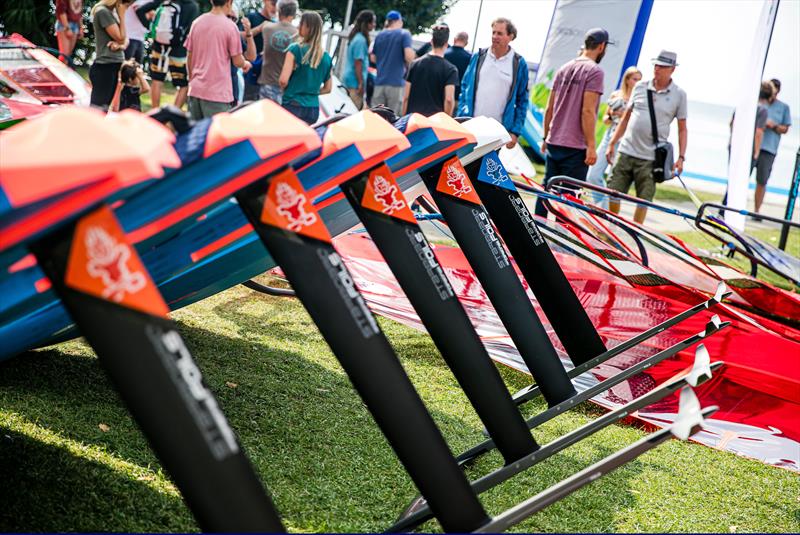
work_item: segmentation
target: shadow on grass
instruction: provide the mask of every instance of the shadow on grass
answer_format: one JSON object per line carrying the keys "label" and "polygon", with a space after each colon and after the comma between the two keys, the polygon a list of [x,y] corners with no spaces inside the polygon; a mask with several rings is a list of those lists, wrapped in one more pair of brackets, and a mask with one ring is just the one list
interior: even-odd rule
{"label": "shadow on grass", "polygon": [[[201,320],[215,330],[182,321],[179,327],[264,484],[269,489],[289,529],[308,531],[373,531],[385,528],[416,494],[416,490],[348,380],[307,317],[276,314],[272,320],[269,302],[255,315],[239,311],[259,295],[226,300]],[[6,497],[1,518],[5,529],[78,530],[187,530],[194,526],[181,500],[161,494],[110,468],[26,436],[12,434],[12,441],[1,448],[4,481],[13,481],[18,495]],[[96,359],[57,348],[28,354],[0,365],[0,407],[81,444],[93,444],[138,466],[159,468],[156,459],[110,385]],[[395,346],[411,368],[429,409],[456,453],[482,440],[479,424],[455,384],[433,346],[423,344],[424,334],[412,334],[389,323]],[[635,465],[559,504],[525,523],[527,530],[613,530],[613,514],[633,499],[626,489],[626,480],[635,475]],[[571,474],[619,446],[613,439],[577,453],[568,450],[486,494],[486,507],[495,514]],[[494,452],[469,471],[472,480],[502,465],[499,455]],[[218,332],[213,314],[233,323],[242,332],[229,336]],[[590,507],[592,520],[583,522],[584,514],[571,514],[565,523],[563,508]],[[424,382],[420,380],[429,369],[440,373]],[[111,427],[107,433],[98,428],[100,422]],[[438,524],[428,523],[426,529],[437,530]]]}
{"label": "shadow on grass", "polygon": [[0,428],[0,497],[0,530],[7,532],[48,532],[69,531],[98,532],[119,529],[130,531],[184,531],[196,529],[189,514],[178,497],[163,494],[143,483],[116,471],[101,463],[76,456],[62,448],[41,442],[23,434]]}
{"label": "shadow on grass", "polygon": [[[179,325],[210,386],[214,390],[253,463],[290,526],[306,530],[372,530],[387,526],[416,490],[344,374],[322,366],[292,351],[183,324]],[[32,352],[4,363],[0,369],[0,407],[78,443],[97,445],[116,456],[140,466],[158,466],[158,462],[94,358],[66,354],[57,348]],[[36,492],[4,503],[4,516],[27,519],[4,527],[48,530],[89,529],[134,531],[143,529],[132,514],[109,515],[103,507],[84,521],[86,510],[74,496],[76,489],[104,488],[103,479],[95,483],[102,465],[76,457],[66,451],[21,435],[12,442],[26,444],[25,449],[50,452],[20,458],[5,481],[14,481],[14,488],[35,488]],[[136,494],[118,482],[100,493],[113,509],[117,502],[128,503]],[[28,501],[33,495],[38,504],[59,503],[58,514],[47,517],[48,525],[29,520],[43,511]],[[312,340],[316,335],[305,335],[279,323],[262,326],[273,335]],[[184,518],[188,514],[179,499],[158,507],[173,510],[167,517]],[[448,424],[478,437],[479,430],[455,421]],[[177,524],[155,520],[154,529],[172,529]],[[110,425],[110,431],[102,432],[97,425]],[[13,446],[5,452],[14,459]],[[51,475],[42,480],[40,470]],[[59,480],[81,482],[64,485]]]}

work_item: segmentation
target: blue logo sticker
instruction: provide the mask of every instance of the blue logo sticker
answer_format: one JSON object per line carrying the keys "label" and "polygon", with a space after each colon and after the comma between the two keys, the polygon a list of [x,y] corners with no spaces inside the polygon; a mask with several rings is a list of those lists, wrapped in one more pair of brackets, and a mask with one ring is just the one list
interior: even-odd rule
{"label": "blue logo sticker", "polygon": [[512,191],[517,191],[513,183],[496,153],[490,153],[483,157],[481,164],[478,180],[499,187]]}

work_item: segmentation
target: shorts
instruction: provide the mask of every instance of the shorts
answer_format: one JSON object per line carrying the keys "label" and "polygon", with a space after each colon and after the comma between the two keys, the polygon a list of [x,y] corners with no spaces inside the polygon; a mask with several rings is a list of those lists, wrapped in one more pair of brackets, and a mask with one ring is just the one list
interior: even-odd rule
{"label": "shorts", "polygon": [[143,41],[135,39],[129,39],[129,43],[124,52],[125,58],[126,60],[135,59],[136,63],[142,64],[143,60],[144,50],[144,45]]}
{"label": "shorts", "polygon": [[278,86],[264,84],[259,86],[259,95],[261,99],[268,99],[273,101],[278,104],[282,104],[282,89]]}
{"label": "shorts", "polygon": [[[77,35],[80,31],[80,25],[78,22],[68,21],[68,26],[71,32]],[[55,31],[56,33],[64,31],[65,27],[63,25],[60,20],[56,20],[55,25]]]}
{"label": "shorts", "polygon": [[402,111],[402,106],[404,94],[404,86],[400,86],[376,85],[373,94],[371,104],[373,106],[383,105],[391,109],[395,114],[400,115]]}
{"label": "shorts", "polygon": [[319,106],[313,107],[301,106],[293,102],[291,103],[283,103],[282,107],[309,125],[316,123],[319,117]]}
{"label": "shorts", "polygon": [[154,42],[150,52],[150,74],[153,81],[165,82],[167,72],[169,72],[173,87],[188,87],[187,57],[175,57],[170,54],[173,47]]}
{"label": "shorts", "polygon": [[653,175],[653,161],[637,158],[620,152],[614,166],[612,174],[608,182],[608,188],[627,194],[631,184],[635,184],[636,196],[645,200],[652,201],[656,191],[656,185]]}
{"label": "shorts", "polygon": [[756,180],[758,185],[766,185],[770,177],[773,165],[776,155],[766,151],[761,150],[756,161]]}
{"label": "shorts", "polygon": [[346,88],[349,96],[352,101],[357,109],[359,110],[363,109],[364,105],[364,94],[363,90],[359,92],[358,88]]}
{"label": "shorts", "polygon": [[216,114],[224,112],[230,111],[231,107],[230,103],[222,102],[216,102],[189,96],[188,99],[188,108],[191,118],[197,121],[202,119],[211,117]]}

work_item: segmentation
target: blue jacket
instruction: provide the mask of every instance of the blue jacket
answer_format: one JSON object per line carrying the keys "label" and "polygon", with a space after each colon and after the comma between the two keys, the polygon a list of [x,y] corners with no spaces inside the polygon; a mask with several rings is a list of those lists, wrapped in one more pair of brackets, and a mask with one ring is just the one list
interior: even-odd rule
{"label": "blue jacket", "polygon": [[[507,101],[502,120],[503,125],[509,132],[519,136],[522,132],[528,107],[528,68],[524,58],[514,51],[513,64],[513,75],[511,91],[507,97]],[[456,116],[473,116],[475,95],[479,79],[479,74],[488,49],[482,49],[474,53],[461,82],[461,90]]]}

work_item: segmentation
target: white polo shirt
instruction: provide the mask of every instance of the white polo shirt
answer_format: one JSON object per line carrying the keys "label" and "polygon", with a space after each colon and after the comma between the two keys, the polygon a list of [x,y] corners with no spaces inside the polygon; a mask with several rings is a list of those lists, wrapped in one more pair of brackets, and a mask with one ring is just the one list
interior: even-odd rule
{"label": "white polo shirt", "polygon": [[496,57],[490,48],[487,52],[479,73],[477,89],[475,96],[474,110],[473,114],[475,117],[482,116],[493,118],[502,123],[503,116],[507,103],[513,80],[513,62],[514,52],[509,46],[509,51],[500,58]]}

